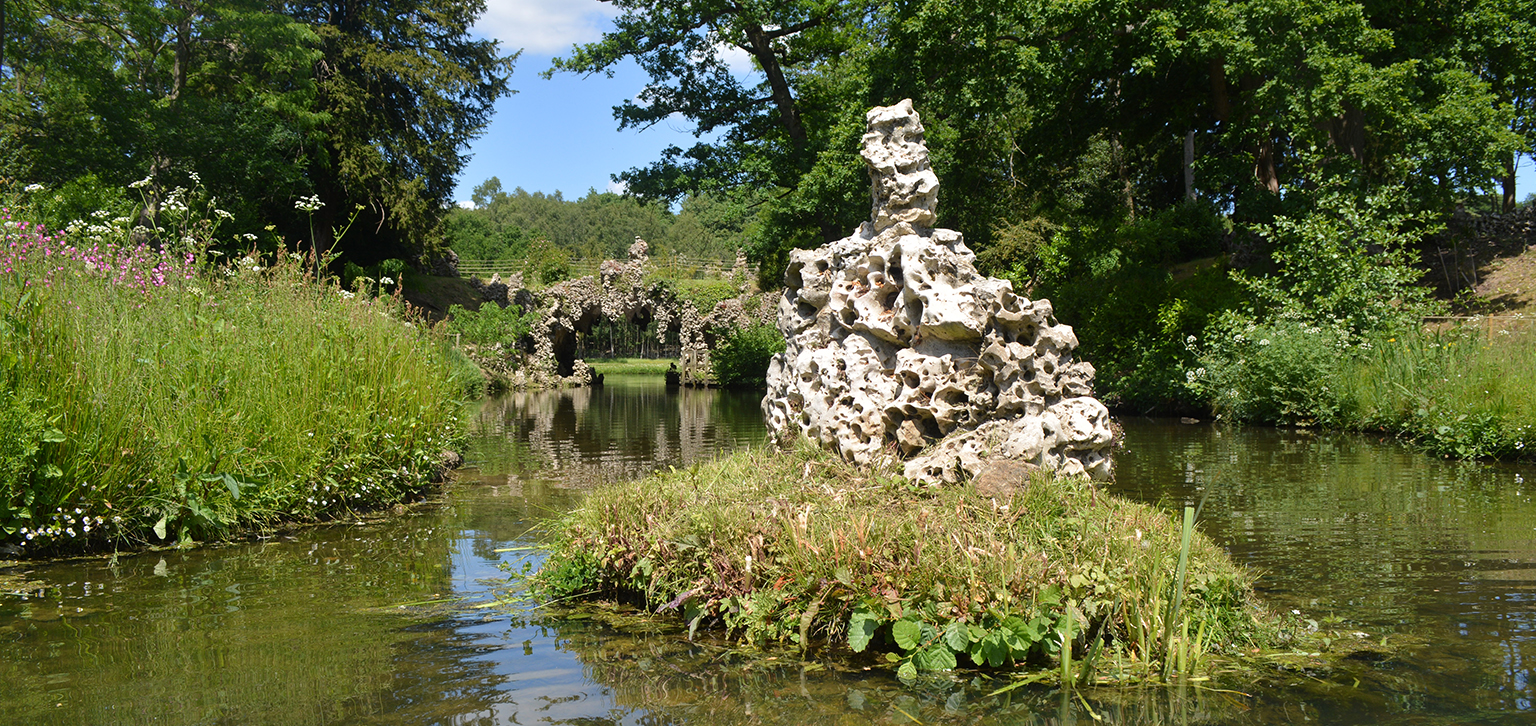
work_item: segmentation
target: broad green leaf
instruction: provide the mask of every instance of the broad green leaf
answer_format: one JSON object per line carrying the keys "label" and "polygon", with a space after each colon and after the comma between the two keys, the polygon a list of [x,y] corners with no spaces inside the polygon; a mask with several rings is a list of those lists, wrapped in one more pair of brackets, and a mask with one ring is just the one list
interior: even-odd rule
{"label": "broad green leaf", "polygon": [[850,648],[855,652],[862,652],[867,648],[879,626],[879,619],[875,614],[861,610],[855,612],[850,616],[848,638]]}
{"label": "broad green leaf", "polygon": [[953,621],[945,628],[943,641],[952,650],[958,652],[965,652],[970,644],[970,634],[966,624],[959,621]]}
{"label": "broad green leaf", "polygon": [[163,540],[166,538],[166,532],[167,518],[163,515],[158,522],[153,527],[153,531],[157,538]]}
{"label": "broad green leaf", "polygon": [[908,660],[901,665],[897,671],[897,678],[903,681],[911,681],[915,679],[917,675],[917,669],[912,660]]}
{"label": "broad green leaf", "polygon": [[1010,660],[1011,650],[1008,645],[1004,642],[1002,629],[988,633],[982,642],[982,653],[987,665],[994,667],[999,667],[1006,664]]}
{"label": "broad green leaf", "polygon": [[921,642],[922,629],[919,623],[908,620],[901,620],[893,623],[892,630],[893,637],[899,647],[906,651],[915,650]]}
{"label": "broad green leaf", "polygon": [[919,670],[936,671],[942,671],[953,670],[957,664],[955,654],[945,643],[937,643],[929,647],[923,649],[914,654],[912,661]]}
{"label": "broad green leaf", "polygon": [[233,499],[238,500],[240,496],[242,485],[238,482],[229,474],[225,472],[222,476],[223,482],[229,491]]}
{"label": "broad green leaf", "polygon": [[58,443],[66,441],[67,437],[61,430],[55,428],[51,428],[44,431],[40,441],[51,443]]}

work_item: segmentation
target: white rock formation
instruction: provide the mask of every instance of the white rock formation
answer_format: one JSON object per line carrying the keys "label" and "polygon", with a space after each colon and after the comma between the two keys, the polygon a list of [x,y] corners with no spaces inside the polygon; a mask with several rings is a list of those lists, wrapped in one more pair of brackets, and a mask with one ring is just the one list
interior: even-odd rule
{"label": "white rock formation", "polygon": [[887,453],[905,457],[924,452],[904,466],[909,479],[950,482],[979,474],[986,460],[1001,457],[1074,475],[1105,479],[1113,473],[1109,452],[1113,437],[1106,408],[1091,396],[1092,366],[1071,356],[1078,342],[1070,326],[1056,324],[1049,300],[1031,301],[1015,294],[1009,281],[981,276],[959,232],[934,228],[938,180],[930,166],[921,124],[909,101],[869,111],[862,152],[872,175],[873,217],[850,236],[817,249],[792,251],[777,320],[788,347],[771,361],[763,407],[771,431],[778,435],[797,431],[856,463],[866,464]]}

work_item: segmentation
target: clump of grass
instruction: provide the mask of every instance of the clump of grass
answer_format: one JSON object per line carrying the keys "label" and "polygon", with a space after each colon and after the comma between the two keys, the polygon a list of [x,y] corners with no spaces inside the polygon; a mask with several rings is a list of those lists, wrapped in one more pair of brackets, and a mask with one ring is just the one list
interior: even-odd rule
{"label": "clump of grass", "polygon": [[222,265],[211,264],[198,248],[141,245],[103,223],[74,234],[55,233],[6,217],[0,249],[0,440],[13,442],[0,447],[0,541],[35,555],[104,547],[225,537],[282,520],[324,519],[394,503],[417,492],[439,473],[441,451],[452,446],[460,397],[442,338],[409,318],[398,298],[375,298],[316,283],[297,254],[248,255]]}
{"label": "clump of grass", "polygon": [[1207,539],[1152,508],[1102,493],[1085,481],[1037,476],[1006,497],[982,497],[969,487],[916,488],[891,471],[860,471],[809,447],[790,453],[759,449],[593,492],[583,505],[553,526],[548,558],[537,572],[524,571],[533,597],[544,602],[583,597],[637,600],[660,611],[676,611],[694,628],[715,622],[749,645],[782,641],[808,647],[819,640],[858,652],[880,650],[903,677],[968,663],[992,666],[1029,664],[1051,668],[1062,679],[1091,682],[1100,673],[1142,677],[1199,670],[1205,654],[1245,647],[1272,636],[1253,598],[1248,577]]}
{"label": "clump of grass", "polygon": [[1379,338],[1351,364],[1344,366],[1332,382],[1340,405],[1341,424],[1348,428],[1394,431],[1438,455],[1457,458],[1522,458],[1536,454],[1536,340],[1530,332],[1508,331],[1490,332],[1472,324],[1438,331],[1414,331]]}

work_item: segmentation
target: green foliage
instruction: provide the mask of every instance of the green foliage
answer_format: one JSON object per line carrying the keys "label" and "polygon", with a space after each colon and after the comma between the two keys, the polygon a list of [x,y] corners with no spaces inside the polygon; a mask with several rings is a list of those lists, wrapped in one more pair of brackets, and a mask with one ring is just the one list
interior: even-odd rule
{"label": "green foliage", "polygon": [[1361,200],[1332,187],[1318,192],[1310,209],[1299,215],[1279,217],[1262,231],[1271,246],[1276,269],[1267,275],[1236,273],[1233,278],[1247,289],[1253,304],[1244,311],[1231,311],[1205,332],[1198,368],[1187,373],[1190,381],[1220,413],[1236,420],[1339,423],[1337,390],[1330,387],[1331,378],[1361,350],[1369,347],[1369,338],[1415,329],[1423,315],[1433,311],[1426,289],[1415,285],[1422,272],[1411,266],[1411,251],[1425,230],[1412,217],[1396,210],[1399,196],[1388,191]]}
{"label": "green foliage", "polygon": [[786,344],[783,336],[774,325],[757,324],[748,327],[734,330],[723,336],[710,355],[712,375],[718,385],[729,388],[743,387],[766,388],[766,373],[772,356],[785,350]]}
{"label": "green foliage", "polygon": [[547,194],[516,189],[509,193],[502,190],[500,179],[493,177],[475,188],[475,209],[455,209],[448,214],[444,227],[445,243],[467,259],[520,260],[534,252],[531,245],[544,240],[570,258],[624,260],[636,236],[647,240],[650,255],[660,261],[673,254],[722,260],[733,259],[756,212],[746,203],[721,193],[686,197],[675,216],[662,204],[645,203],[637,198],[593,190],[577,200],[568,200],[560,193]]}
{"label": "green foliage", "polygon": [[983,253],[983,260],[995,266],[1009,265],[1004,277],[1033,285],[1025,293],[1052,300],[1058,317],[1073,326],[1081,343],[1080,354],[1095,365],[1097,371],[1096,394],[1111,404],[1143,412],[1188,409],[1195,404],[1185,384],[1185,372],[1195,359],[1184,342],[1189,335],[1202,335],[1213,316],[1243,300],[1242,289],[1230,279],[1215,253],[1225,233],[1224,222],[1209,204],[1186,203],[1132,223],[1104,228],[1086,226],[1057,227],[1037,218],[998,230],[1003,244]]}
{"label": "green foliage", "polygon": [[1352,364],[1339,369],[1328,384],[1336,390],[1344,416],[1341,423],[1354,429],[1393,431],[1437,455],[1452,458],[1529,458],[1536,454],[1536,342],[1526,330],[1483,328],[1480,320],[1439,332],[1410,331],[1372,338],[1367,349],[1358,353]]}
{"label": "green foliage", "polygon": [[519,306],[511,305],[504,307],[494,304],[482,304],[478,310],[470,310],[456,304],[450,307],[448,327],[451,332],[462,336],[464,341],[479,346],[499,346],[508,351],[516,349],[521,339],[529,334],[533,325],[539,318],[538,311],[523,311]]}
{"label": "green foliage", "polygon": [[[101,220],[66,237],[23,224],[6,227],[0,278],[0,429],[6,440],[0,540],[39,555],[141,543],[188,542],[240,534],[280,520],[329,519],[413,497],[439,473],[441,451],[454,445],[458,392],[440,341],[389,298],[373,298],[312,281],[299,255],[244,256],[220,265],[199,252],[207,238],[194,239],[191,249],[131,243],[125,222]],[[192,218],[184,229],[208,229]]]}
{"label": "green foliage", "polygon": [[[285,237],[309,239],[308,217],[294,209],[293,198],[316,193],[324,203],[315,220],[322,248],[337,242],[329,235],[361,203],[365,223],[342,244],[362,264],[431,245],[469,141],[485,128],[493,102],[506,93],[512,58],[499,56],[493,41],[471,40],[468,30],[485,5],[473,0],[410,0],[339,6],[318,2],[277,4],[235,0],[202,0],[184,3],[64,0],[56,4],[12,3],[4,24],[7,82],[0,91],[0,176],[48,186],[60,201],[43,219],[57,228],[98,209],[158,226],[171,190],[201,178],[211,195],[223,200],[238,233],[255,234],[272,223]],[[120,209],[115,191],[137,180],[148,179],[132,213]]]}
{"label": "green foliage", "polygon": [[702,315],[708,315],[721,302],[737,297],[739,293],[737,286],[726,280],[716,279],[690,280],[660,279],[656,281],[667,286],[674,292],[680,304],[685,302],[693,304],[694,308]]}
{"label": "green foliage", "polygon": [[1419,215],[1404,212],[1401,191],[1386,189],[1361,199],[1346,190],[1331,186],[1318,191],[1311,199],[1311,209],[1278,217],[1259,231],[1271,246],[1275,272],[1263,275],[1241,274],[1236,277],[1253,295],[1257,319],[1285,318],[1343,326],[1356,339],[1370,333],[1400,329],[1433,311],[1429,289],[1416,285],[1423,272],[1413,266],[1418,240],[1436,228],[1426,227]]}
{"label": "green foliage", "polygon": [[1221,415],[1233,421],[1339,424],[1339,402],[1337,392],[1328,385],[1340,367],[1349,365],[1357,350],[1348,328],[1283,318],[1260,324],[1238,314],[1229,314],[1214,323],[1205,334],[1209,343],[1201,352],[1200,365],[1186,375],[1191,387]]}
{"label": "green foliage", "polygon": [[791,642],[806,650],[821,642],[859,652],[880,651],[903,679],[968,663],[991,666],[1062,663],[1073,678],[1087,679],[1108,660],[1147,667],[1183,652],[1182,671],[1196,670],[1202,653],[1240,648],[1268,637],[1244,576],[1212,543],[1147,507],[1107,496],[1082,481],[1037,477],[993,501],[963,487],[915,489],[890,470],[861,470],[804,446],[792,452],[755,450],[593,492],[588,501],[552,526],[548,556],[539,570],[524,569],[535,602],[574,595],[643,600],[662,611],[677,610],[693,629],[717,622],[746,643]]}
{"label": "green foliage", "polygon": [[29,404],[29,397],[18,391],[0,390],[0,532],[7,538],[15,535],[21,527],[31,523],[34,498],[32,488],[34,479],[48,479],[58,469],[40,466],[39,455],[44,442],[57,443],[62,440],[62,433],[48,426],[48,422],[44,415]]}

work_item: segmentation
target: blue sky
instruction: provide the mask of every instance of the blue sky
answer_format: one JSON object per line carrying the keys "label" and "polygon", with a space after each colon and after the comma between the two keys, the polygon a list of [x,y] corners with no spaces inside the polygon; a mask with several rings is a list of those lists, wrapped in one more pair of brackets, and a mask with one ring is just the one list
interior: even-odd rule
{"label": "blue sky", "polygon": [[454,199],[468,201],[475,186],[495,175],[507,191],[520,186],[528,191],[562,192],[567,199],[580,198],[590,189],[609,190],[612,174],[657,160],[662,150],[673,144],[686,148],[695,142],[691,124],[681,120],[658,124],[647,129],[618,131],[611,107],[639,94],[648,76],[629,61],[610,78],[561,73],[548,80],[539,77],[555,56],[566,55],[573,44],[598,40],[616,14],[611,4],[590,0],[489,0],[487,12],[476,26],[477,34],[499,40],[504,52],[523,49],[509,85],[519,92],[499,101],[490,126],[469,148],[472,157],[459,176]]}
{"label": "blue sky", "polygon": [[[590,189],[610,190],[611,175],[658,159],[662,150],[673,144],[686,148],[694,142],[691,124],[681,119],[655,125],[649,129],[618,131],[611,107],[637,95],[644,86],[647,75],[631,62],[618,69],[613,78],[562,73],[547,81],[539,76],[553,57],[566,54],[573,44],[598,40],[617,14],[611,4],[593,0],[488,0],[488,10],[474,30],[482,36],[499,40],[504,51],[523,49],[510,83],[519,92],[499,101],[490,126],[468,149],[472,157],[459,176],[454,199],[469,201],[473,188],[491,176],[497,176],[508,191],[519,186],[531,192],[562,192],[567,199],[580,198]],[[1522,157],[1517,185],[1520,200],[1536,190],[1536,171],[1530,158]],[[745,73],[751,69],[743,53],[732,64]]]}

